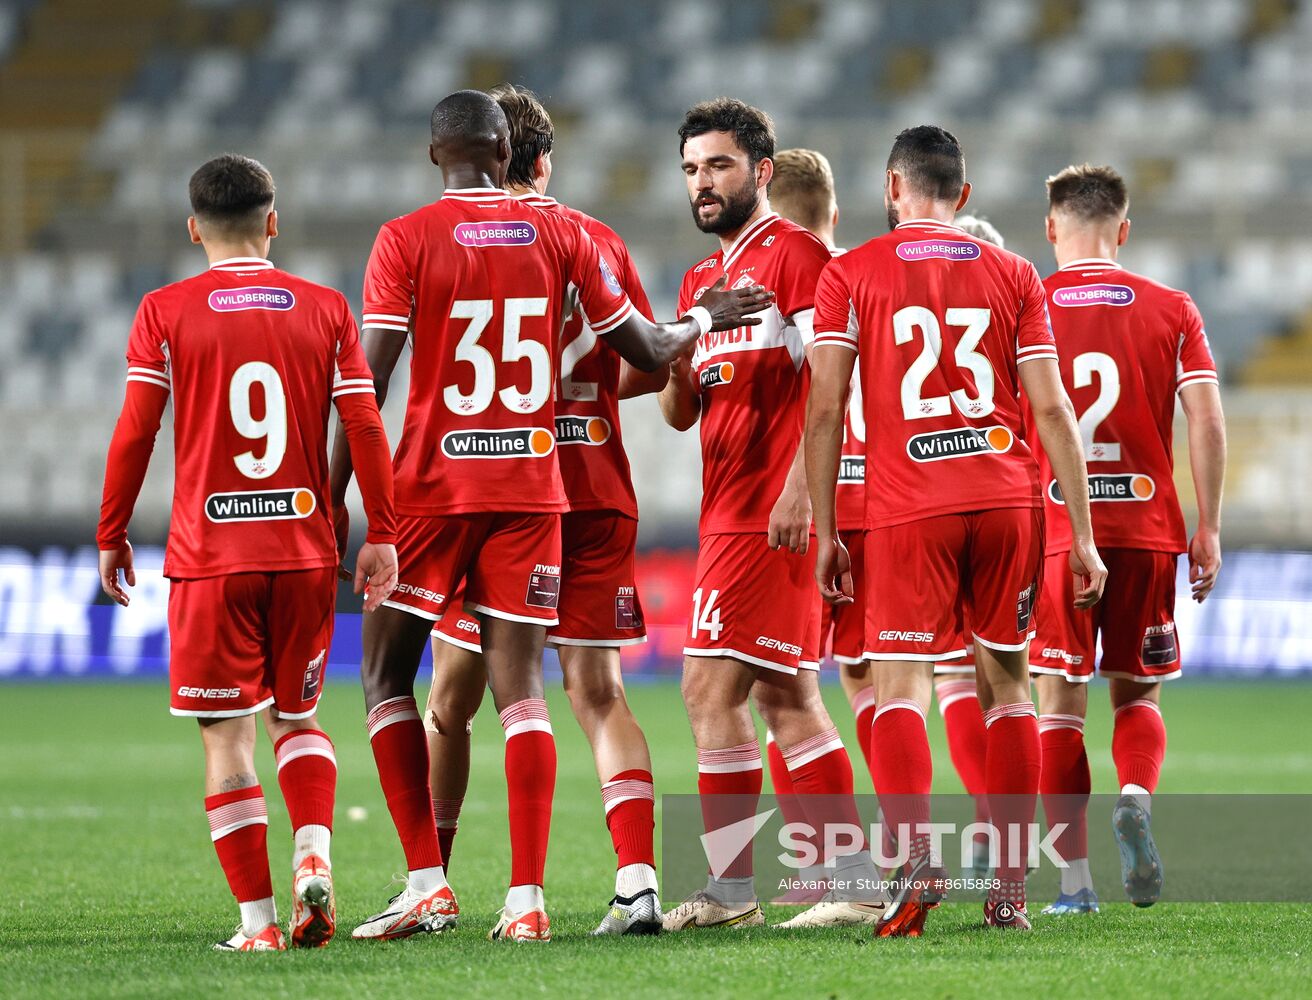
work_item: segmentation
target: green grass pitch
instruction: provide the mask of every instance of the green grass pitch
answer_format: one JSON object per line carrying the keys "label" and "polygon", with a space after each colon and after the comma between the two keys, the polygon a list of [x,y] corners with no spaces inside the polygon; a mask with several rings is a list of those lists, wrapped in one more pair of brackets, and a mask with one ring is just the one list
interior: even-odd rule
{"label": "green grass pitch", "polygon": [[[546,891],[556,939],[550,945],[497,945],[484,940],[502,896],[508,868],[501,730],[489,703],[475,722],[474,771],[451,873],[463,909],[462,927],[450,934],[379,945],[349,941],[351,924],[384,904],[403,859],[378,788],[364,732],[361,696],[351,682],[332,680],[320,715],[337,744],[340,778],[334,859],[343,932],[325,951],[258,956],[214,954],[208,947],[236,924],[236,912],[209,843],[201,802],[201,750],[194,723],[167,716],[165,684],[5,685],[0,697],[0,995],[11,996],[153,997],[205,993],[291,997],[499,996],[550,995],[630,997],[666,995],[765,997],[972,996],[1214,995],[1252,989],[1268,996],[1307,996],[1312,905],[1166,904],[1142,912],[1115,901],[1093,919],[1038,918],[1031,936],[984,933],[978,903],[947,904],[932,916],[924,939],[874,942],[863,932],[707,932],[650,939],[589,939],[612,888],[613,855],[603,824],[592,761],[556,684],[550,698],[561,759]],[[1162,788],[1179,792],[1308,792],[1312,762],[1305,736],[1312,686],[1304,682],[1187,682],[1171,685],[1165,697],[1170,740]],[[630,699],[652,745],[658,793],[694,791],[693,748],[675,684],[633,684]],[[288,913],[290,836],[266,740],[260,752],[280,918]],[[1089,733],[1095,792],[1114,791],[1104,686],[1094,685]],[[935,714],[936,790],[957,791]],[[853,749],[851,715],[835,685],[827,687],[831,710]],[[346,819],[352,805],[368,810],[363,822]],[[870,791],[858,759],[858,791]]]}

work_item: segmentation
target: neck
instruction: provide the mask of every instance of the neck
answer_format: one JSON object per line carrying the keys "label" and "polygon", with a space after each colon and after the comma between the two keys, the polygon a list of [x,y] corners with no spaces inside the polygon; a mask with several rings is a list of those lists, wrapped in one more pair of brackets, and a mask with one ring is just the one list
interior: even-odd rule
{"label": "neck", "polygon": [[1099,259],[1116,260],[1118,249],[1116,236],[1084,231],[1072,234],[1065,234],[1055,243],[1055,255],[1059,269],[1076,260],[1091,259]]}
{"label": "neck", "polygon": [[449,166],[445,165],[441,168],[446,189],[487,188],[500,188],[501,184],[487,168],[470,163],[456,163]]}
{"label": "neck", "polygon": [[771,212],[768,197],[762,193],[756,208],[743,225],[730,232],[718,234],[721,246],[722,252],[727,253],[741,234],[744,231],[761,218]]}
{"label": "neck", "polygon": [[530,185],[507,184],[506,189],[512,196],[519,197],[529,195],[545,195],[544,185],[540,187],[537,183]]}
{"label": "neck", "polygon": [[921,219],[951,224],[955,218],[955,206],[950,202],[924,199],[902,201],[897,204],[899,221],[909,221]]}
{"label": "neck", "polygon": [[837,247],[833,227],[821,227],[812,230],[813,234],[824,243],[825,246],[832,251]]}
{"label": "neck", "polygon": [[211,266],[221,261],[236,258],[267,258],[269,249],[269,238],[265,237],[258,240],[216,242],[206,242],[202,244]]}

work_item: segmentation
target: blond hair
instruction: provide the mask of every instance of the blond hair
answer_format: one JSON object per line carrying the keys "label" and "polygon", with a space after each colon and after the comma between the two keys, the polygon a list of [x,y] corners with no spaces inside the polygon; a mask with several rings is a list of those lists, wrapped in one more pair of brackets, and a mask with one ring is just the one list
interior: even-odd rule
{"label": "blond hair", "polygon": [[797,148],[779,151],[773,159],[774,171],[768,192],[772,208],[788,219],[812,231],[824,226],[831,221],[836,204],[835,185],[830,163],[824,155],[814,150]]}

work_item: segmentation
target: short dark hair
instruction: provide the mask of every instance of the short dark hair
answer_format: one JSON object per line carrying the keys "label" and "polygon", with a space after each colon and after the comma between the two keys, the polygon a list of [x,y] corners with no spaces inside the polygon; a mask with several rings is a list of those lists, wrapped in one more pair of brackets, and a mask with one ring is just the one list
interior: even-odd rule
{"label": "short dark hair", "polygon": [[1128,207],[1128,192],[1124,179],[1115,169],[1106,165],[1097,166],[1086,163],[1079,165],[1071,165],[1046,180],[1050,211],[1058,210],[1071,213],[1084,221],[1096,221],[1123,216]]}
{"label": "short dark hair", "polygon": [[440,144],[454,141],[466,143],[480,141],[495,142],[500,138],[508,135],[508,128],[504,114],[496,101],[483,91],[467,89],[452,93],[440,101],[434,108],[430,117],[430,127],[432,142]]}
{"label": "short dark hair", "polygon": [[274,202],[275,188],[271,174],[261,163],[249,157],[237,154],[225,154],[208,161],[195,171],[189,181],[188,190],[193,214],[203,223],[231,232],[260,229]]}
{"label": "short dark hair", "polygon": [[509,184],[520,186],[531,186],[534,181],[534,166],[539,156],[552,150],[554,142],[554,125],[543,104],[531,90],[507,83],[494,88],[488,93],[499,104],[509,124],[512,155],[506,179]]}
{"label": "short dark hair", "polygon": [[817,151],[801,148],[780,150],[774,158],[774,172],[768,190],[773,208],[786,218],[813,232],[818,228],[829,223],[832,217],[836,200],[834,180],[832,169],[826,157]]}
{"label": "short dark hair", "polygon": [[965,181],[965,166],[962,148],[957,138],[940,126],[922,125],[903,130],[896,138],[887,163],[888,170],[897,170],[917,193],[937,201],[953,201],[961,195]]}
{"label": "short dark hair", "polygon": [[725,132],[732,133],[739,148],[748,155],[749,162],[753,167],[762,160],[774,156],[776,139],[773,121],[765,112],[736,99],[725,97],[719,97],[698,104],[689,109],[678,131],[681,155],[688,139],[712,132]]}

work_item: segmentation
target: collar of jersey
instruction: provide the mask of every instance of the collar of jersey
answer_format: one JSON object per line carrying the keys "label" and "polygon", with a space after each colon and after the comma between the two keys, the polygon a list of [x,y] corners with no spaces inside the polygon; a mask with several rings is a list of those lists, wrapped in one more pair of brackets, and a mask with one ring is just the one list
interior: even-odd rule
{"label": "collar of jersey", "polygon": [[442,200],[448,199],[475,202],[489,202],[511,198],[509,194],[502,189],[492,188],[470,187],[472,188],[447,189],[442,196]]}
{"label": "collar of jersey", "polygon": [[722,270],[727,272],[744,249],[779,217],[777,213],[771,212],[764,215],[741,232],[728,251],[723,255]]}
{"label": "collar of jersey", "polygon": [[515,199],[539,208],[548,208],[556,206],[559,203],[554,198],[535,192],[531,192],[513,196]]}
{"label": "collar of jersey", "polygon": [[961,231],[959,226],[952,223],[934,219],[914,219],[901,222],[896,226],[896,230],[908,227],[929,228],[944,228],[953,229]]}
{"label": "collar of jersey", "polygon": [[244,271],[271,269],[275,266],[269,259],[250,257],[235,257],[217,261],[210,265],[210,270]]}
{"label": "collar of jersey", "polygon": [[1058,269],[1064,271],[1078,269],[1082,270],[1096,268],[1108,268],[1119,269],[1120,265],[1115,260],[1103,258],[1085,258],[1072,261]]}

